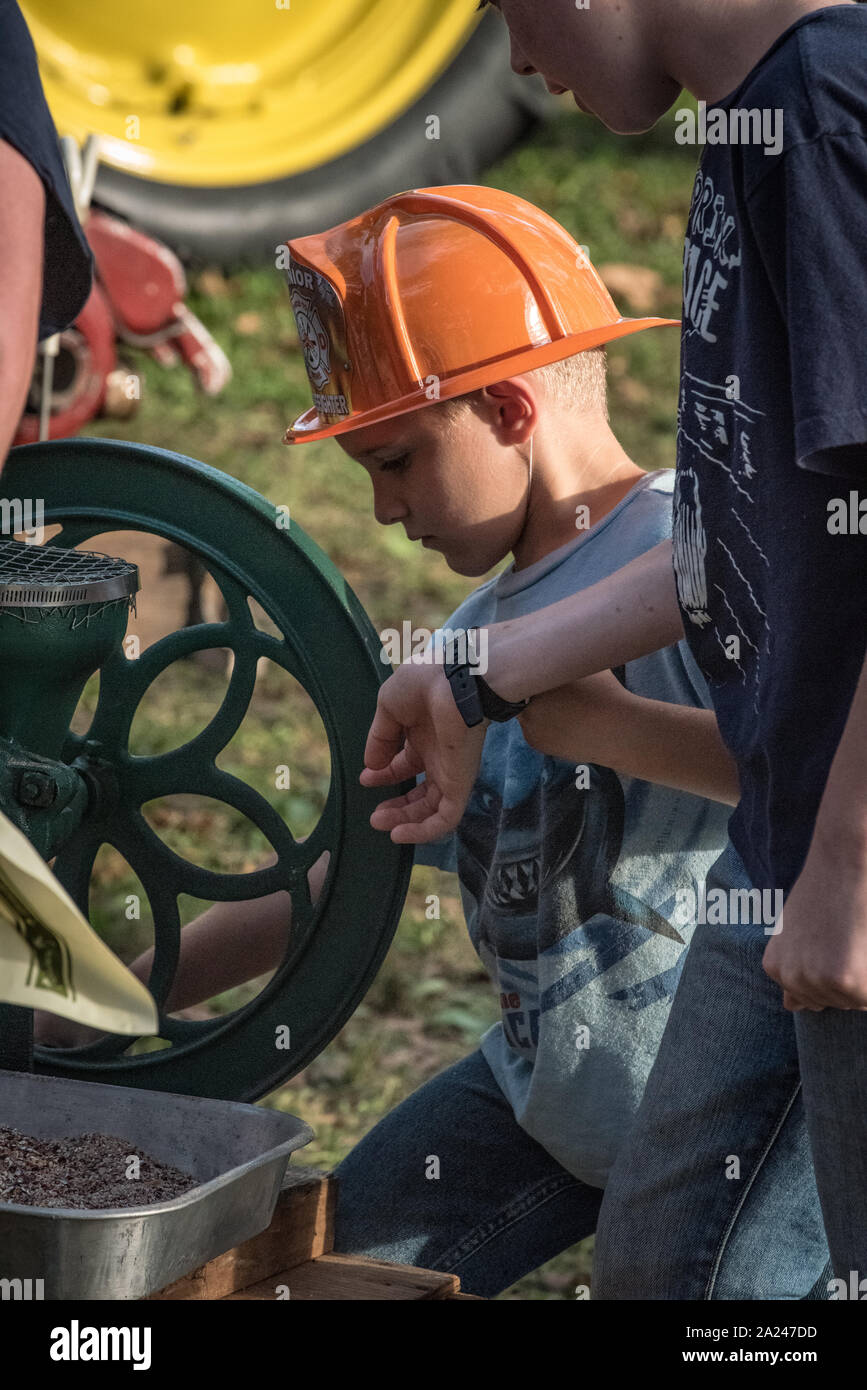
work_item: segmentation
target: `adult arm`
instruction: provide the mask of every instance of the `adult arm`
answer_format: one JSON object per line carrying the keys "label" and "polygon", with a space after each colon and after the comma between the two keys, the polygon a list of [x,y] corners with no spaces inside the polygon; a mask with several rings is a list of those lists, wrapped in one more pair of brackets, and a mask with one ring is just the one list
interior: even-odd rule
{"label": "adult arm", "polygon": [[[280,891],[256,899],[216,903],[187,925],[181,933],[178,967],[165,1006],[166,1012],[178,1012],[275,969],[285,954],[291,929],[292,905],[290,893]],[[72,1046],[94,1041],[100,1032],[40,1009],[34,1015],[34,1036],[37,1043],[50,1046]],[[307,872],[312,904],[318,901],[327,873],[330,856],[326,850]],[[150,948],[128,965],[131,972],[147,986],[153,965],[154,949]],[[266,864],[277,862],[273,857]]]}
{"label": "adult arm", "polygon": [[[825,135],[793,147],[762,177],[747,203],[751,226],[788,331],[797,465],[863,494],[867,477],[867,403],[864,391],[867,349],[861,328],[867,303],[864,275],[846,273],[862,246],[853,229],[863,225],[867,152],[859,94],[845,84],[820,84],[810,98],[820,103]],[[863,667],[823,792],[807,856],[763,957],[765,972],[782,986],[784,1006],[790,1010],[826,1008],[867,1009],[867,679]],[[847,602],[832,571],[816,580],[826,584],[827,603]],[[809,731],[805,731],[804,758],[810,757]],[[848,541],[865,548],[863,536]]]}
{"label": "adult arm", "polygon": [[6,141],[0,139],[0,333],[0,470],[4,464],[22,414],[32,374],[37,344],[43,268],[43,229],[45,213],[45,193],[40,177],[26,159]]}
{"label": "adult arm", "polygon": [[833,1008],[867,1010],[867,664],[865,660],[847,720],[825,787],[807,857],[784,907],[779,932],[770,939],[763,958],[764,971],[784,989],[784,1006],[791,1010]]}
{"label": "adult arm", "polygon": [[[672,565],[671,543],[668,539],[591,587],[523,617],[487,628],[487,681],[502,698],[517,701],[633,660],[678,642],[684,636]],[[423,772],[426,779],[408,795],[382,802],[370,819],[374,828],[388,831],[397,843],[428,843],[453,830],[461,818],[479,767],[485,726],[468,729],[461,718],[440,665],[407,662],[380,689],[376,714],[367,739],[362,784],[370,786],[390,785]]]}

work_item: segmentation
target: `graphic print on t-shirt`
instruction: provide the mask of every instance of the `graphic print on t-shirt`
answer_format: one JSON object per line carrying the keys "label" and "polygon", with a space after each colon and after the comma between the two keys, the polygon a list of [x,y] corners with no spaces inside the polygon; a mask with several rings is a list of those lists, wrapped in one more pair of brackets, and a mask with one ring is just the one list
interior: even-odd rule
{"label": "graphic print on t-shirt", "polygon": [[[467,916],[473,944],[500,989],[504,1027],[514,1046],[535,1051],[539,1014],[560,1005],[657,933],[683,946],[684,938],[661,913],[612,880],[623,850],[625,805],[623,787],[612,770],[588,764],[588,786],[577,791],[573,766],[513,745],[508,784],[501,792],[479,777],[457,834],[457,863],[463,891],[476,906]],[[560,951],[575,957],[572,967],[560,976],[549,998],[539,997],[536,961],[541,954]],[[640,1008],[660,997],[658,989],[631,993],[627,1007]],[[579,928],[593,919],[605,921],[605,931],[580,933]],[[523,961],[535,963],[530,970],[522,969]]]}
{"label": "graphic print on t-shirt", "polygon": [[675,490],[673,539],[677,586],[681,604],[691,621],[701,628],[711,621],[707,608],[707,589],[706,566],[707,539],[702,520],[698,479],[693,469],[684,469],[678,477]]}
{"label": "graphic print on t-shirt", "polygon": [[[724,473],[738,500],[731,513],[754,559],[766,567],[770,563],[751,525],[756,503],[752,481],[757,473],[752,454],[752,433],[763,413],[742,399],[731,381],[726,386],[714,385],[683,369],[678,414],[678,447],[680,463],[674,494],[673,544],[675,573],[680,603],[690,622],[700,629],[710,625],[726,679],[736,670],[743,682],[752,685],[752,702],[756,709],[759,665],[768,640],[767,615],[735,554],[719,534],[707,535],[702,510],[702,485],[708,463]],[[715,673],[719,668],[716,662],[709,668]]]}
{"label": "graphic print on t-shirt", "polygon": [[724,326],[731,307],[727,305],[742,258],[736,223],[725,197],[709,174],[699,169],[695,184],[685,242],[683,360],[677,422],[678,474],[674,497],[673,544],[675,574],[680,603],[692,627],[708,631],[702,646],[702,661],[707,676],[728,682],[735,678],[749,688],[749,699],[757,712],[760,665],[768,644],[767,615],[742,563],[714,526],[709,539],[702,493],[718,492],[722,472],[731,488],[731,513],[754,562],[769,565],[754,528],[758,456],[753,442],[765,413],[745,399],[734,363],[722,384],[699,376],[686,365],[700,355],[694,348],[719,341],[715,327]]}
{"label": "graphic print on t-shirt", "polygon": [[718,296],[728,288],[732,270],[741,264],[741,253],[736,235],[736,222],[722,194],[715,191],[714,180],[700,170],[694,186],[684,253],[684,336],[697,333],[707,342],[716,342],[716,337],[711,328],[713,318],[722,306]]}

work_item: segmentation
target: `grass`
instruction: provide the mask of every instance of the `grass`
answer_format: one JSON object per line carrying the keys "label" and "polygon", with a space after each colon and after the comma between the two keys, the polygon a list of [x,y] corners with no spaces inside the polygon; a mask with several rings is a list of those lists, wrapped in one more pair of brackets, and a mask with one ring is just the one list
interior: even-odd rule
{"label": "grass", "polygon": [[[198,458],[241,479],[290,511],[346,575],[379,630],[408,618],[427,628],[443,621],[471,587],[437,556],[409,543],[398,528],[379,528],[371,514],[368,478],[331,441],[289,450],[280,443],[283,429],[310,401],[283,275],[267,268],[235,275],[206,271],[195,279],[188,299],[233,362],[233,380],[217,401],[197,394],[185,370],[164,371],[140,354],[129,353],[129,365],[144,375],[141,409],[131,422],[95,421],[88,434],[141,440]],[[384,1115],[433,1074],[471,1051],[498,1013],[494,992],[467,938],[455,879],[429,869],[417,869],[390,952],[367,996],[348,1024],[311,1065],[266,1101],[304,1117],[317,1133],[301,1161],[332,1167]],[[673,117],[646,136],[628,141],[563,108],[543,129],[486,175],[485,181],[538,202],[587,247],[594,263],[651,271],[642,280],[619,272],[618,308],[625,314],[640,314],[649,283],[654,314],[679,316],[682,243],[696,154],[673,143]],[[257,687],[249,723],[223,763],[275,800],[298,834],[315,817],[327,784],[315,713],[273,673]],[[646,469],[674,464],[679,334],[669,328],[627,339],[610,350],[612,424],[625,448]],[[180,800],[150,808],[158,830],[195,861],[227,871],[254,865],[261,853],[254,827],[223,808]],[[136,735],[153,751],[173,747],[203,726],[218,694],[214,674],[188,661],[172,667],[139,715]],[[99,859],[93,891],[94,922],[127,960],[153,940],[145,902],[140,920],[129,922],[124,907],[136,887],[127,865],[111,850]],[[564,1300],[589,1279],[592,1241],[585,1241],[520,1281],[503,1299]],[[273,790],[274,748],[299,771],[287,793]],[[260,980],[210,1002],[215,1011],[235,1008],[262,986]],[[426,917],[425,901],[432,892],[440,897],[440,918]],[[191,900],[183,903],[185,921],[203,906]]]}

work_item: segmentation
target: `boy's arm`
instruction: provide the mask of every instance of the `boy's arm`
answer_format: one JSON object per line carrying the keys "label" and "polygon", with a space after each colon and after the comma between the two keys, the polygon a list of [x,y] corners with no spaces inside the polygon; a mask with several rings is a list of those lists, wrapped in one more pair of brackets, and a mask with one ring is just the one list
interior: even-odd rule
{"label": "boy's arm", "polygon": [[[631,661],[679,641],[684,636],[674,577],[670,539],[666,540],[598,583],[525,617],[488,627],[486,682],[504,699],[516,701]],[[469,729],[462,721],[440,663],[402,665],[380,689],[376,714],[368,736],[361,782],[368,786],[389,785],[424,771],[426,780],[407,796],[383,801],[371,817],[373,827],[391,832],[391,838],[398,843],[428,843],[455,828],[461,818],[479,767],[485,726]]]}
{"label": "boy's arm", "polygon": [[807,858],[779,919],[781,930],[770,939],[762,960],[766,973],[784,988],[783,1005],[790,1010],[833,1008],[867,1010],[867,754],[867,658],[827,780]]}
{"label": "boy's arm", "polygon": [[624,775],[656,783],[734,806],[739,801],[740,787],[736,764],[723,743],[713,711],[646,698],[627,691],[612,673],[606,671],[536,698],[520,719],[525,738],[537,750],[554,757],[581,763],[597,763]]}
{"label": "boy's arm", "polygon": [[[179,962],[172,987],[163,1009],[175,1013],[275,969],[285,954],[291,927],[291,895],[283,890],[257,899],[216,903],[181,931]],[[70,1046],[94,1040],[100,1032],[39,1010],[34,1017],[34,1038],[37,1043],[53,1046]],[[316,904],[326,877],[330,855],[326,850],[308,871],[311,901]],[[147,986],[155,952],[151,947],[127,967]]]}
{"label": "boy's arm", "polygon": [[[172,987],[164,1006],[166,1012],[180,1011],[275,969],[285,954],[291,929],[292,901],[289,892],[280,891],[257,899],[216,903],[182,929],[180,956]],[[311,901],[316,904],[325,880],[330,856],[326,850],[308,871]],[[130,965],[131,971],[146,984],[152,967],[154,951],[151,947]]]}

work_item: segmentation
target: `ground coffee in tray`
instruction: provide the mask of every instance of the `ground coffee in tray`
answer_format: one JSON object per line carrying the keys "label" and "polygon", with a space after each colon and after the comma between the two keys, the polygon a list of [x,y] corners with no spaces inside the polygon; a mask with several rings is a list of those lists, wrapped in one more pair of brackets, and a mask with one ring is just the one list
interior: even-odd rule
{"label": "ground coffee in tray", "polygon": [[199,1185],[199,1180],[180,1170],[151,1158],[126,1140],[118,1137],[93,1133],[53,1140],[32,1137],[11,1128],[0,1126],[0,1203],[54,1208],[98,1209],[136,1207],[170,1200]]}

